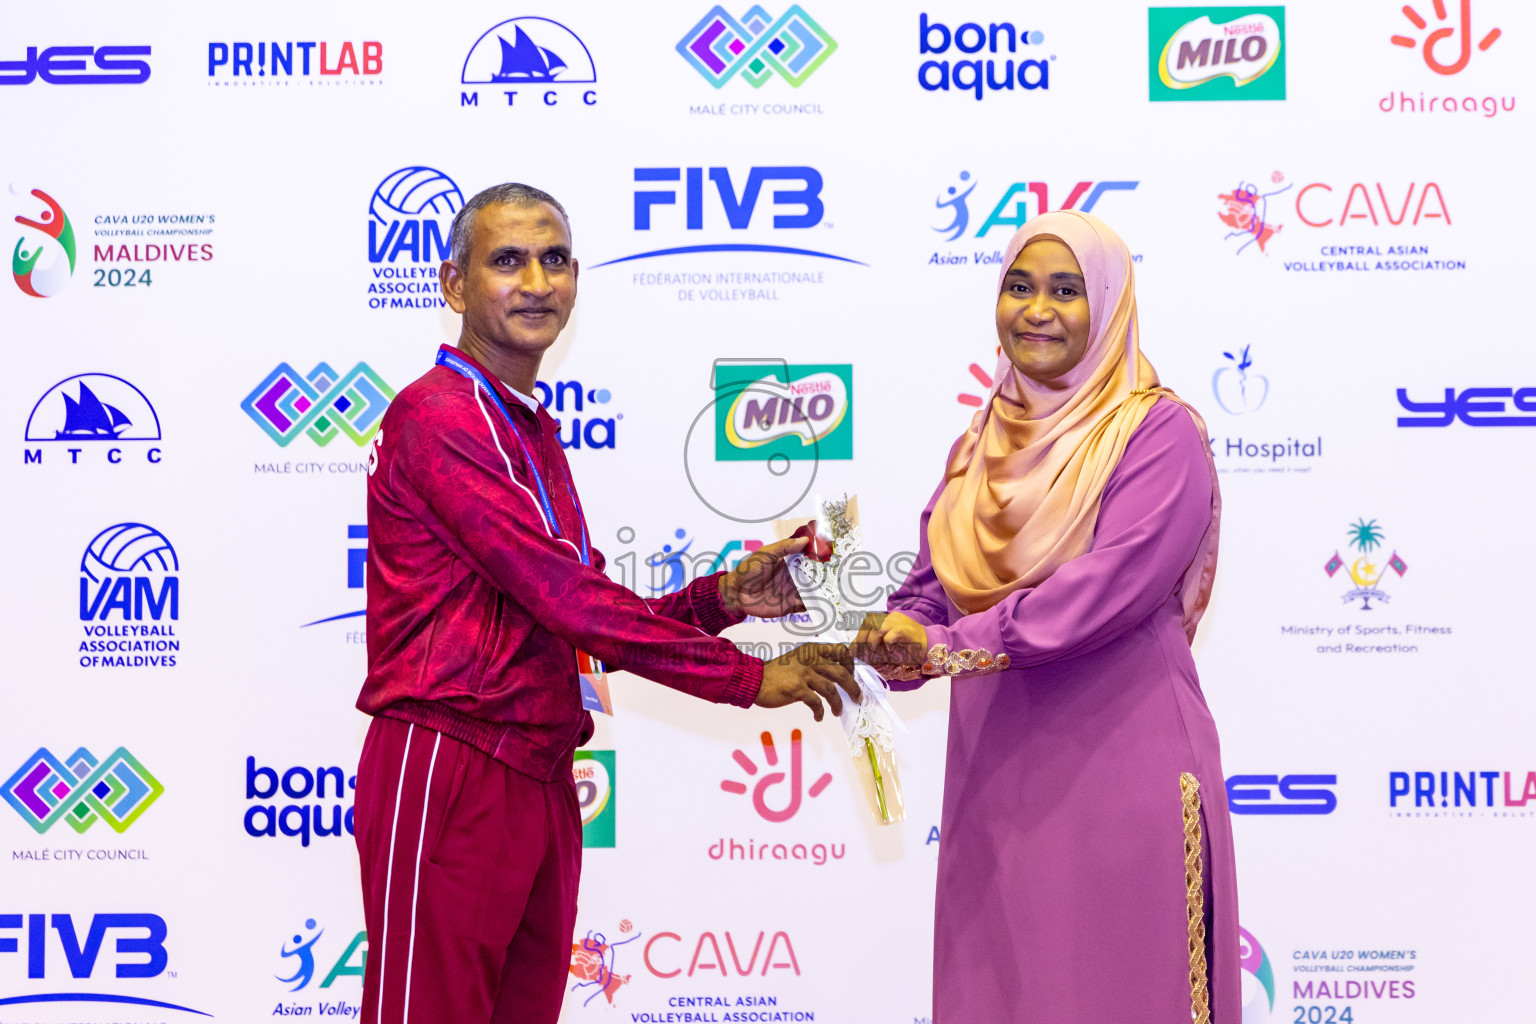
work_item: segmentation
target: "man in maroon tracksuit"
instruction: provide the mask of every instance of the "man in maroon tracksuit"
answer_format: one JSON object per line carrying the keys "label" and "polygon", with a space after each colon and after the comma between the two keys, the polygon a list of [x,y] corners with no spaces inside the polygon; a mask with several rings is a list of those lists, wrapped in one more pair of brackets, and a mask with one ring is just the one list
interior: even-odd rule
{"label": "man in maroon tracksuit", "polygon": [[459,345],[441,349],[436,366],[394,398],[374,439],[368,462],[368,673],[357,706],[373,716],[358,770],[355,817],[369,943],[362,1018],[377,1024],[552,1024],[559,1015],[571,949],[582,850],[571,754],[594,730],[578,684],[577,651],[713,702],[777,707],[803,700],[821,720],[823,699],[839,712],[837,685],[856,695],[846,650],[820,647],[763,664],[716,635],[747,614],[774,615],[802,609],[781,560],[805,541],[768,545],[728,574],[703,577],[679,593],[648,602],[604,576],[602,555],[593,549],[553,420],[531,396],[542,355],[556,339],[574,306],[578,271],[564,209],[551,196],[522,185],[502,185],[477,195],[456,215],[451,258],[440,266],[441,292],[463,319]]}

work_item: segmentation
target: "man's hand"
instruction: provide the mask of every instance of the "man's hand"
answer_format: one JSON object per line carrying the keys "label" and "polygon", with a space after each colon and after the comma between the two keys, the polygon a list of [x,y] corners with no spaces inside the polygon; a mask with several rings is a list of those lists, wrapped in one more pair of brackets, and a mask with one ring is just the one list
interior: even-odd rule
{"label": "man's hand", "polygon": [[765,545],[742,560],[731,572],[720,577],[719,590],[722,601],[727,610],[737,615],[754,615],[764,619],[806,610],[784,561],[786,556],[803,551],[808,539],[800,537]]}
{"label": "man's hand", "polygon": [[899,612],[882,613],[872,612],[866,615],[852,649],[855,656],[875,667],[887,678],[910,679],[919,676],[929,648],[925,626]]}
{"label": "man's hand", "polygon": [[842,713],[842,699],[838,691],[839,687],[855,700],[860,699],[860,691],[852,675],[853,659],[846,645],[807,643],[764,665],[763,680],[754,703],[759,706],[774,708],[802,701],[812,709],[816,721],[821,722],[824,713],[823,700],[830,705],[835,716]]}

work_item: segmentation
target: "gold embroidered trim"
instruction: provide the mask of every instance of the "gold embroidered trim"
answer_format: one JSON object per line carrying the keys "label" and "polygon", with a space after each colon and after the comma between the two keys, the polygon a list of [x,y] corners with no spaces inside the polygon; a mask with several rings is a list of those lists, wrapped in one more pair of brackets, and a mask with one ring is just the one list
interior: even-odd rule
{"label": "gold embroidered trim", "polygon": [[1205,939],[1203,877],[1201,839],[1199,782],[1192,773],[1181,773],[1180,780],[1183,815],[1189,962],[1189,979],[1191,995],[1193,1024],[1209,1024],[1210,1016]]}
{"label": "gold embroidered trim", "polygon": [[951,652],[945,644],[937,644],[930,648],[922,669],[924,675],[950,675],[1007,670],[1010,666],[1010,656],[1004,653],[995,656],[985,649],[967,649]]}

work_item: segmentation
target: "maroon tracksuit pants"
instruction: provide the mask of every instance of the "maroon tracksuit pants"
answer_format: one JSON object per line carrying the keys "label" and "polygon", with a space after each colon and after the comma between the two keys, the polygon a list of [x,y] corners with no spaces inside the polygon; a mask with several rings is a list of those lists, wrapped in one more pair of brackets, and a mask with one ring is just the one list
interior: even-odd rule
{"label": "maroon tracksuit pants", "polygon": [[363,991],[362,1024],[556,1024],[570,964],[581,856],[581,828],[573,778],[568,774],[547,784],[515,771],[462,742],[410,723],[376,716],[368,732],[358,770],[354,816],[369,945]]}

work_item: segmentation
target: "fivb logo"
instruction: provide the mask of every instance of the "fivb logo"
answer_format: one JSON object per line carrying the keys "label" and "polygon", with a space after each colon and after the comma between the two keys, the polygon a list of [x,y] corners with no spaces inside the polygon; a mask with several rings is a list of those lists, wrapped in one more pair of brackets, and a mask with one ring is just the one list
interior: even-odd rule
{"label": "fivb logo", "polygon": [[852,367],[848,364],[820,364],[792,365],[788,363],[718,360],[715,367],[716,403],[716,459],[725,461],[748,460],[772,461],[783,460],[852,459]]}
{"label": "fivb logo", "polygon": [[241,403],[241,407],[272,440],[285,447],[304,433],[322,448],[343,433],[361,448],[374,436],[389,402],[396,395],[392,388],[365,363],[358,363],[345,374],[338,374],[324,361],[306,375],[301,375],[286,361],[271,372]]}
{"label": "fivb logo", "polygon": [[776,74],[796,89],[838,49],[835,41],[798,5],[791,5],[779,19],[772,19],[760,6],[754,6],[739,21],[717,5],[675,45],[677,52],[718,90],[736,74],[758,89]]}
{"label": "fivb logo", "polygon": [[164,792],[164,786],[124,747],[119,747],[100,762],[83,746],[62,762],[46,748],[39,748],[0,788],[0,795],[40,835],[62,820],[78,833],[84,833],[100,819],[117,833],[125,832]]}
{"label": "fivb logo", "polygon": [[[35,219],[19,214],[15,216],[15,222],[32,231],[20,233],[13,250],[13,277],[21,292],[34,297],[47,298],[56,295],[68,284],[75,270],[77,261],[76,244],[72,225],[60,204],[42,189],[32,189],[30,194],[44,206]],[[46,250],[49,259],[42,261]],[[17,195],[13,186],[10,194]],[[30,253],[23,246],[31,246]]]}
{"label": "fivb logo", "polygon": [[[48,931],[56,932],[72,979],[92,978],[104,946],[110,946],[117,956],[112,971],[118,979],[144,979],[158,977],[165,971],[169,958],[165,945],[168,931],[164,917],[146,913],[93,913],[82,942],[75,916],[67,913],[45,914],[41,913],[13,914],[0,913],[0,954],[18,953],[22,939],[3,934],[7,931],[25,931],[27,979],[43,979],[49,975]],[[39,993],[0,999],[0,1004],[78,1002],[110,1002],[167,1008],[208,1016],[188,1007],[131,996],[96,993]],[[111,931],[146,934],[118,934],[110,945],[106,940]]]}

